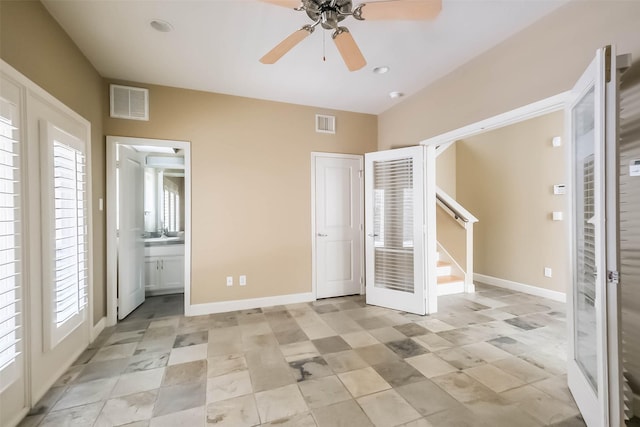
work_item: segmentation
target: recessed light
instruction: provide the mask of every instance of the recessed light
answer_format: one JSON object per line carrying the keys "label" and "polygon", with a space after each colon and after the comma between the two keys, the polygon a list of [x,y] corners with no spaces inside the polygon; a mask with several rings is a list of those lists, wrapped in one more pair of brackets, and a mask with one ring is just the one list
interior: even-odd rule
{"label": "recessed light", "polygon": [[173,26],[168,22],[163,20],[159,20],[158,19],[150,21],[150,26],[157,31],[162,32],[170,32],[173,30]]}
{"label": "recessed light", "polygon": [[374,68],[373,71],[376,74],[384,74],[386,73],[391,69],[387,66],[380,66]]}
{"label": "recessed light", "polygon": [[395,99],[400,98],[404,96],[404,93],[397,91],[393,91],[389,93],[389,96],[393,99]]}

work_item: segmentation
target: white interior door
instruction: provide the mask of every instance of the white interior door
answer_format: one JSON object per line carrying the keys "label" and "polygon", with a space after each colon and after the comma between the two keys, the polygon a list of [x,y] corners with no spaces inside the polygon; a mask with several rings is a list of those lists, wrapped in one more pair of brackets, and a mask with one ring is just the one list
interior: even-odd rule
{"label": "white interior door", "polygon": [[118,210],[119,229],[118,242],[118,319],[123,319],[128,315],[145,300],[144,262],[144,243],[143,239],[144,223],[144,169],[140,154],[128,146],[118,145]]}
{"label": "white interior door", "polygon": [[425,219],[425,182],[424,167],[425,163],[424,148],[423,146],[365,154],[365,167],[366,253],[366,303],[423,315],[426,311],[426,296],[424,231],[426,226]]}
{"label": "white interior door", "polygon": [[617,106],[615,101],[615,64],[611,64],[611,51],[598,50],[596,57],[579,80],[573,90],[567,113],[569,122],[573,197],[572,233],[573,247],[573,282],[568,297],[569,346],[568,363],[568,384],[588,427],[620,425],[619,412],[619,379],[617,375],[619,360],[617,345],[617,302],[615,288],[617,284],[613,281],[608,286],[608,269],[615,271],[615,197],[615,185],[607,192],[611,179],[615,180],[615,118]]}
{"label": "white interior door", "polygon": [[316,276],[316,298],[323,298],[357,294],[361,293],[362,281],[363,240],[362,203],[362,156],[324,154],[316,154],[313,159],[314,163],[315,195],[315,236]]}

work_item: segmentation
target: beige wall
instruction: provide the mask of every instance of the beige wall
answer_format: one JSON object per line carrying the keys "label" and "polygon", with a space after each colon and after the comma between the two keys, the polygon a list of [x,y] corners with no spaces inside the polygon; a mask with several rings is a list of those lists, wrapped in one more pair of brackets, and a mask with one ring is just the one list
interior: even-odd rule
{"label": "beige wall", "polygon": [[[559,111],[457,142],[457,200],[480,220],[474,227],[474,272],[486,275],[566,293],[569,267],[568,221],[551,221],[552,211],[566,211],[567,196],[553,195],[553,185],[563,183],[566,178],[565,147],[554,148],[551,144],[552,137],[563,135],[564,112]],[[544,267],[552,267],[553,278],[543,277]]]}
{"label": "beige wall", "polygon": [[[158,86],[138,85],[150,88],[150,122],[144,122],[105,118],[104,128],[107,135],[183,140],[190,141],[192,149],[192,303],[204,303],[307,292],[311,292],[311,151],[318,151],[360,154],[377,150],[377,118],[371,115],[321,110],[316,108]],[[315,133],[314,122],[316,113],[336,114],[337,135]],[[237,287],[238,275],[247,275],[247,287]],[[233,276],[236,286],[226,287],[225,276]]]}
{"label": "beige wall", "polygon": [[595,49],[608,44],[616,44],[619,53],[632,53],[636,62],[640,59],[640,1],[626,1],[605,0],[601,1],[573,1],[492,49],[481,55],[379,116],[378,127],[379,148],[383,149],[414,144],[422,140],[557,94],[570,89],[594,56]]}
{"label": "beige wall", "polygon": [[436,162],[436,185],[450,196],[455,199],[456,197],[456,144],[454,143],[437,157]]}
{"label": "beige wall", "polygon": [[105,213],[98,210],[98,199],[105,196],[105,147],[102,126],[103,110],[106,100],[102,78],[57,23],[38,1],[24,1],[0,1],[0,57],[66,105],[91,122],[92,175],[93,179],[92,191],[94,255],[93,259],[94,275],[94,324],[106,314],[105,299]]}

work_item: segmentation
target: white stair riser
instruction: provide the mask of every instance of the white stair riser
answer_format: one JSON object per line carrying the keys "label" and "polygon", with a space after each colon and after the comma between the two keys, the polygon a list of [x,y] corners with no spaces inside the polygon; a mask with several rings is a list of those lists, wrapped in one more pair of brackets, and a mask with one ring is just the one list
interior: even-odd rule
{"label": "white stair riser", "polygon": [[452,274],[452,266],[450,265],[444,265],[446,266],[441,266],[437,267],[437,276],[448,276]]}

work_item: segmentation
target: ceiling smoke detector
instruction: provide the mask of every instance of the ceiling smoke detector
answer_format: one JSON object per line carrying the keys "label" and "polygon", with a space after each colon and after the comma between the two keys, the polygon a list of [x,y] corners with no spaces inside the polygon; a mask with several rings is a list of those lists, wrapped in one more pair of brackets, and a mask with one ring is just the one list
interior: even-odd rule
{"label": "ceiling smoke detector", "polygon": [[384,74],[390,71],[390,68],[387,66],[381,66],[373,68],[373,73],[376,74]]}
{"label": "ceiling smoke detector", "polygon": [[389,93],[389,97],[393,99],[395,99],[400,98],[404,96],[404,93],[397,91],[393,91]]}

